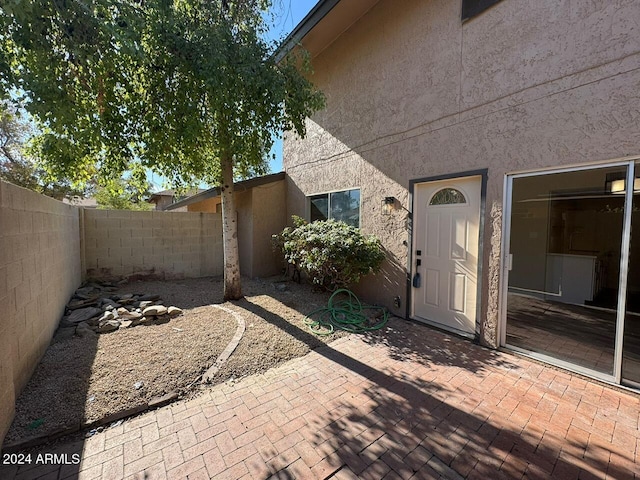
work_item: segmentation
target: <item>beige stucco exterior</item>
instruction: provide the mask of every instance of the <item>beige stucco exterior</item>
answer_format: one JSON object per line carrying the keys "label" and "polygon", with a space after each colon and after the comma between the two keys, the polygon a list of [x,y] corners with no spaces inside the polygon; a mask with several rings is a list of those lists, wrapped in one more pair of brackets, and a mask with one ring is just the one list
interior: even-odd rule
{"label": "beige stucco exterior", "polygon": [[[271,235],[281,232],[287,223],[286,208],[286,184],[284,178],[260,185],[245,189],[240,186],[235,193],[238,221],[238,237],[241,274],[250,277],[265,277],[280,273],[283,266],[282,261],[278,254],[272,250]],[[191,212],[221,212],[221,196],[215,196],[189,204],[186,208]]]}
{"label": "beige stucco exterior", "polygon": [[[505,173],[597,162],[640,154],[640,3],[633,0],[583,2],[544,0],[533,2],[505,0],[462,25],[460,1],[442,0],[380,1],[342,34],[313,57],[314,83],[326,94],[326,108],[308,120],[308,133],[304,141],[289,133],[284,140],[284,165],[287,176],[287,214],[306,215],[306,195],[356,187],[361,189],[361,230],[379,236],[389,256],[381,272],[363,282],[359,291],[367,301],[385,305],[402,317],[408,300],[406,285],[409,244],[410,182],[417,179],[487,169],[484,227],[482,237],[480,338],[483,343],[493,346],[498,344],[499,290],[504,177]],[[382,199],[394,195],[403,205],[389,216],[382,215]],[[392,306],[395,295],[403,299],[400,309]]]}

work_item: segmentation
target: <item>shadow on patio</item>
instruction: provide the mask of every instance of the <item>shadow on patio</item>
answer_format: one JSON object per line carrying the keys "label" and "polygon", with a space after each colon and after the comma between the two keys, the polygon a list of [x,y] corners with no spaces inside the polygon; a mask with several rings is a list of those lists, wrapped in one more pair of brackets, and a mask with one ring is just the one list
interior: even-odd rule
{"label": "shadow on patio", "polygon": [[[392,470],[404,479],[416,474],[420,478],[600,478],[633,478],[635,443],[638,437],[616,436],[613,428],[607,431],[602,419],[637,425],[638,418],[618,410],[625,395],[569,374],[503,353],[490,350],[435,330],[394,318],[386,330],[333,348],[327,345],[314,351],[320,373],[315,390],[309,390],[313,403],[310,416],[302,434],[327,462],[327,471],[355,474],[360,478],[382,478]],[[244,300],[239,306],[274,323],[282,322],[276,315]],[[314,345],[317,341],[312,334],[300,330],[293,334],[299,339]],[[278,478],[297,478],[288,468],[279,472]],[[637,398],[629,396],[629,404],[637,404]]]}

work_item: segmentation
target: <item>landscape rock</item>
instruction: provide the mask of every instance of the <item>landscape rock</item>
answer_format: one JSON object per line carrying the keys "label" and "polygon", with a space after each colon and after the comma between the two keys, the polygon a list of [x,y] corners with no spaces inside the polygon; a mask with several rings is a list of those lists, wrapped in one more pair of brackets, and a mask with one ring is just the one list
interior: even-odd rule
{"label": "landscape rock", "polygon": [[138,307],[143,309],[154,304],[154,301],[148,300],[143,300],[145,301],[140,301]]}
{"label": "landscape rock", "polygon": [[71,310],[75,310],[81,308],[89,306],[97,306],[98,296],[89,299],[79,298],[74,298],[67,304],[67,308]]}
{"label": "landscape rock", "polygon": [[105,311],[99,320],[101,322],[109,320],[112,320],[116,318],[116,314],[112,311]]}
{"label": "landscape rock", "polygon": [[120,322],[120,324],[119,328],[128,328],[133,325],[133,321],[129,320],[125,320],[125,321]]}
{"label": "landscape rock", "polygon": [[86,321],[87,324],[92,327],[97,327],[100,321],[100,317],[94,317]]}
{"label": "landscape rock", "polygon": [[166,314],[168,309],[165,306],[161,305],[154,305],[147,307],[143,310],[142,314],[145,316],[158,316]]}
{"label": "landscape rock", "polygon": [[75,331],[76,335],[81,336],[79,337],[91,336],[95,336],[96,334],[90,326],[85,322],[80,322],[77,326]]}
{"label": "landscape rock", "polygon": [[72,311],[70,315],[63,317],[65,321],[72,324],[76,324],[87,320],[93,317],[98,316],[102,314],[102,310],[100,308],[92,307],[87,307]]}
{"label": "landscape rock", "polygon": [[119,313],[119,317],[118,318],[122,320],[135,320],[139,319],[143,316],[141,313],[134,311],[127,311],[123,313]]}
{"label": "landscape rock", "polygon": [[104,309],[107,309],[107,307],[112,307],[108,309],[113,309],[122,306],[115,301],[109,298],[103,298],[99,300],[101,304]]}
{"label": "landscape rock", "polygon": [[179,308],[174,306],[170,306],[167,310],[168,315],[172,316],[172,317],[180,315],[183,313],[183,310]]}
{"label": "landscape rock", "polygon": [[120,322],[116,320],[108,320],[108,321],[101,323],[98,328],[98,333],[106,333],[114,331],[118,329],[120,325]]}

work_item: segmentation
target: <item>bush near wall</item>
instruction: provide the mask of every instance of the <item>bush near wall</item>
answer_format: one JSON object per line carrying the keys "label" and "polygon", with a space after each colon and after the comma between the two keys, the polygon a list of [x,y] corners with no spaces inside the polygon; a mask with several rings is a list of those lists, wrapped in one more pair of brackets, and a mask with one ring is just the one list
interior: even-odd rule
{"label": "bush near wall", "polygon": [[334,220],[319,221],[308,223],[299,217],[293,216],[294,227],[287,227],[279,234],[273,236],[274,247],[281,251],[286,261],[299,269],[310,277],[314,284],[320,285],[330,290],[348,287],[359,282],[361,278],[369,273],[378,272],[385,257],[380,241],[374,236],[362,234],[359,229]]}

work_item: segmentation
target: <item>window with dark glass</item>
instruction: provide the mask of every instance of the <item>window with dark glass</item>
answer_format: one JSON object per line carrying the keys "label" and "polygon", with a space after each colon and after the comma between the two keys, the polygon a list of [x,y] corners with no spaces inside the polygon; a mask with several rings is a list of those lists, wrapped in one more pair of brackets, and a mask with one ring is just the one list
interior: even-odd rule
{"label": "window with dark glass", "polygon": [[464,21],[469,19],[481,13],[501,0],[462,0],[462,20]]}
{"label": "window with dark glass", "polygon": [[360,204],[360,189],[347,190],[316,195],[309,197],[310,205],[310,221],[333,219],[355,227],[359,228]]}

